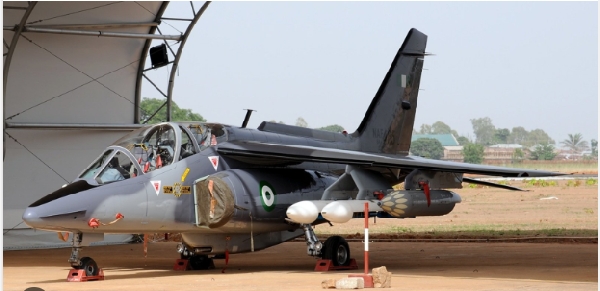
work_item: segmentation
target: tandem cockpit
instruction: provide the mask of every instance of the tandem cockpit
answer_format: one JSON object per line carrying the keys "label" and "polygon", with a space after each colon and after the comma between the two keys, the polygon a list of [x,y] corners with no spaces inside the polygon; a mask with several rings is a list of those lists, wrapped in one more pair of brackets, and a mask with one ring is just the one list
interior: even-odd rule
{"label": "tandem cockpit", "polygon": [[130,133],[106,148],[100,156],[78,176],[77,180],[94,180],[100,185],[132,178],[167,166],[227,140],[227,134],[223,124],[184,122],[168,122],[159,124],[142,127]]}

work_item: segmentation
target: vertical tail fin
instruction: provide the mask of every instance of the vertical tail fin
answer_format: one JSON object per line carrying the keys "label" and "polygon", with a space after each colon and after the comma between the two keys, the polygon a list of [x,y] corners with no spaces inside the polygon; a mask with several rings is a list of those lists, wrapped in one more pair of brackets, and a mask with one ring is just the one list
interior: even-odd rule
{"label": "vertical tail fin", "polygon": [[363,120],[354,134],[358,136],[360,143],[361,151],[395,154],[408,154],[417,106],[417,100],[425,50],[427,39],[426,35],[413,28],[409,32],[393,61],[390,68],[371,103]]}

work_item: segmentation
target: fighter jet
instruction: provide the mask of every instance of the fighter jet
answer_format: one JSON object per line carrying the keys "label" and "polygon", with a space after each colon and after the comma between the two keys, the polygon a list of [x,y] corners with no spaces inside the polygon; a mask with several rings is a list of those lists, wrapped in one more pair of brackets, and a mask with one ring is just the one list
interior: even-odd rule
{"label": "fighter jet", "polygon": [[[214,123],[186,122],[168,122],[142,127],[121,138],[108,147],[72,182],[32,203],[25,211],[23,219],[30,227],[64,234],[72,234],[72,251],[69,262],[76,269],[83,269],[90,276],[98,274],[98,266],[92,258],[78,256],[82,247],[103,239],[105,233],[181,233],[182,241],[177,250],[194,269],[205,269],[213,265],[212,257],[259,250],[305,235],[308,255],[331,260],[336,267],[350,264],[350,250],[346,241],[337,235],[322,242],[314,235],[313,226],[322,223],[342,223],[364,215],[364,204],[368,203],[368,215],[383,218],[407,218],[448,214],[461,199],[458,194],[446,189],[461,189],[463,182],[478,183],[514,190],[518,188],[474,180],[462,176],[466,173],[508,177],[536,177],[562,175],[554,172],[506,168],[427,159],[409,155],[410,144],[416,111],[421,73],[423,66],[427,36],[415,29],[411,29],[396,54],[359,127],[352,133],[336,133],[263,121],[257,129]],[[394,190],[392,186],[404,183],[403,190]]]}

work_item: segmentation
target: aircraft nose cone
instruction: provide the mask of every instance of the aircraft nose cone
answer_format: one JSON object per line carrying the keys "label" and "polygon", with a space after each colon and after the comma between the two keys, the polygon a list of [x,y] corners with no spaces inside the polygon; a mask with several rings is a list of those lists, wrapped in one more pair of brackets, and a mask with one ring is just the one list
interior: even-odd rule
{"label": "aircraft nose cone", "polygon": [[33,228],[35,228],[41,226],[43,221],[42,220],[37,212],[35,207],[27,207],[24,213],[22,218],[25,223],[29,226]]}

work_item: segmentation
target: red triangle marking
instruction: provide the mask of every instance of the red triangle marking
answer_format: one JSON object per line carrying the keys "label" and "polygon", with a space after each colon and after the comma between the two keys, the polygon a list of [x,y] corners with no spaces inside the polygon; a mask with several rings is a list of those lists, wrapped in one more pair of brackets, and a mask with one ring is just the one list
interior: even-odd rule
{"label": "red triangle marking", "polygon": [[215,169],[216,170],[218,166],[218,156],[212,156],[207,158],[209,158],[209,160]]}
{"label": "red triangle marking", "polygon": [[161,181],[160,180],[158,181],[151,181],[151,183],[157,195],[159,194]]}

